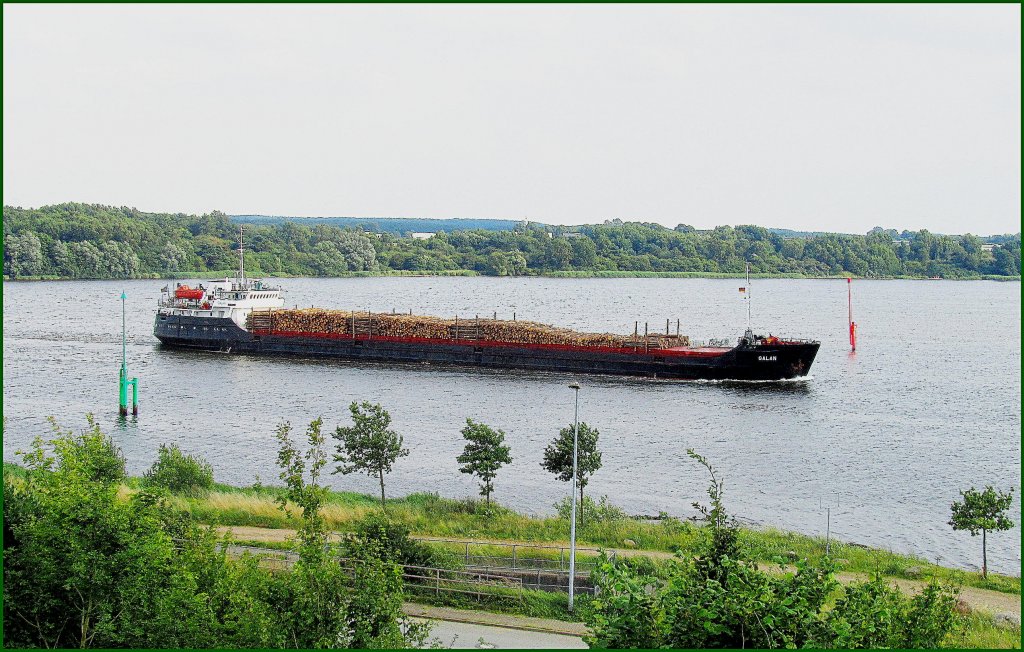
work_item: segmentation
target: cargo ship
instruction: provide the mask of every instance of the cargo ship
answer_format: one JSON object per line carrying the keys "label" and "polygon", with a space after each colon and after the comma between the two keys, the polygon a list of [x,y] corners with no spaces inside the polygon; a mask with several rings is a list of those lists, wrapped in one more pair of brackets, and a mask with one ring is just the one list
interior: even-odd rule
{"label": "cargo ship", "polygon": [[777,381],[807,376],[820,345],[818,341],[757,335],[750,328],[731,346],[695,344],[666,322],[665,332],[651,333],[636,322],[633,334],[585,333],[528,321],[473,317],[448,319],[400,313],[379,313],[316,309],[285,309],[282,289],[244,276],[244,253],[240,253],[239,274],[193,288],[182,284],[163,288],[155,319],[154,334],[164,346],[258,355],[284,355],[388,363],[415,363],[694,380]]}

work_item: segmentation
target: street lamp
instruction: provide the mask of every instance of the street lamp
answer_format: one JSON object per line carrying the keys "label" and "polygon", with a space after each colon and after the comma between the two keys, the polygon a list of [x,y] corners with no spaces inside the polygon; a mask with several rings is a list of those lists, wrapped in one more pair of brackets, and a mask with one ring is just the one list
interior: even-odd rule
{"label": "street lamp", "polygon": [[578,399],[580,386],[578,382],[573,382],[568,386],[575,391],[574,429],[573,436],[573,455],[571,512],[570,535],[569,583],[568,604],[569,612],[573,611],[574,600],[575,560],[576,530],[576,516],[577,504],[576,500],[577,490],[577,469],[579,424],[578,415]]}

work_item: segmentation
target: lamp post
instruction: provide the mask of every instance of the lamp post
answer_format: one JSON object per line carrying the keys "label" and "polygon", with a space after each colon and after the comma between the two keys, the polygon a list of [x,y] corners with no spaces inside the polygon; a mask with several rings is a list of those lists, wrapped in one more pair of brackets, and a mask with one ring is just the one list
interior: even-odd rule
{"label": "lamp post", "polygon": [[575,556],[576,534],[577,486],[578,432],[579,428],[578,411],[578,398],[580,386],[578,382],[573,382],[569,386],[575,393],[574,427],[573,436],[573,459],[571,512],[570,531],[569,589],[568,596],[568,610],[573,612],[574,604]]}

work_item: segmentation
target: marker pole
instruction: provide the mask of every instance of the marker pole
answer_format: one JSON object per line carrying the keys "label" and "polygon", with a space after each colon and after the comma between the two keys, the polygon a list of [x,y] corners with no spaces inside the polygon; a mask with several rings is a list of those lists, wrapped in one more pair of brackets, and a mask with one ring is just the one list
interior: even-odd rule
{"label": "marker pole", "polygon": [[852,318],[852,278],[848,277],[847,279],[848,283],[848,311],[849,333],[851,352],[856,352],[856,324]]}

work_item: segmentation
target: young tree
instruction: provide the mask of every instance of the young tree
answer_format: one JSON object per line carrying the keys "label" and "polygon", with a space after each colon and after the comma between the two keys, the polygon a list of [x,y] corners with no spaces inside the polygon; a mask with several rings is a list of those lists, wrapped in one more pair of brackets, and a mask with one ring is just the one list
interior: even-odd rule
{"label": "young tree", "polygon": [[[580,503],[583,504],[584,489],[590,478],[602,466],[602,455],[598,448],[598,430],[580,421],[577,448],[577,480],[579,484]],[[573,455],[573,440],[574,426],[570,424],[567,428],[563,428],[558,435],[544,450],[543,468],[555,474],[560,481],[567,482],[572,481]]]}
{"label": "young tree", "polygon": [[987,543],[986,539],[988,531],[1001,531],[1011,529],[1015,524],[1005,515],[1012,502],[1012,490],[1008,493],[997,492],[992,486],[986,486],[985,490],[980,492],[973,488],[960,492],[963,498],[963,502],[955,502],[951,504],[952,517],[949,523],[955,530],[968,530],[974,537],[981,531],[983,544],[983,578],[987,578]]}
{"label": "young tree", "polygon": [[[301,508],[302,525],[299,530],[300,556],[304,564],[313,564],[322,560],[327,539],[326,527],[320,511],[329,490],[318,483],[321,471],[327,462],[322,431],[322,419],[318,418],[310,423],[306,433],[308,448],[304,454],[291,441],[291,425],[287,421],[278,426],[275,436],[279,443],[278,465],[282,470],[278,477],[286,483],[287,493],[277,499],[281,509],[288,513],[288,503],[292,502]],[[308,473],[309,480],[304,479]]]}
{"label": "young tree", "polygon": [[403,592],[401,569],[381,542],[348,541],[341,550],[331,551],[328,545],[328,530],[321,510],[330,491],[319,483],[320,474],[327,462],[321,419],[315,419],[306,430],[307,449],[304,453],[293,443],[288,422],[279,425],[276,435],[279,443],[278,465],[282,470],[279,477],[286,483],[287,491],[279,500],[280,507],[286,511],[289,501],[301,507],[302,524],[298,532],[298,560],[291,573],[283,578],[283,587],[287,590],[279,607],[280,621],[287,647],[306,648],[354,648],[387,649],[418,647],[425,642],[429,629],[410,622],[401,612]]}
{"label": "young tree", "polygon": [[465,428],[461,432],[467,443],[463,453],[457,457],[457,461],[465,466],[460,467],[460,472],[475,475],[480,479],[481,495],[484,495],[488,506],[490,505],[490,495],[493,490],[493,481],[497,472],[503,465],[511,463],[510,447],[503,444],[506,433],[500,430],[496,431],[483,423],[478,423],[467,417]]}
{"label": "young tree", "polygon": [[351,427],[338,427],[333,435],[339,442],[334,460],[339,463],[334,473],[348,474],[354,472],[364,472],[379,479],[382,507],[386,507],[384,475],[390,472],[393,464],[400,457],[409,456],[409,450],[402,447],[403,437],[390,428],[391,418],[388,412],[380,405],[365,401],[359,404],[352,402],[349,408],[355,425]]}
{"label": "young tree", "polygon": [[720,581],[724,580],[729,568],[722,560],[737,559],[740,553],[739,547],[738,530],[735,521],[726,511],[723,500],[724,480],[717,475],[714,469],[707,460],[692,449],[687,449],[687,455],[707,470],[711,480],[707,491],[711,504],[710,508],[696,501],[692,504],[707,525],[710,536],[696,566],[702,575]]}

